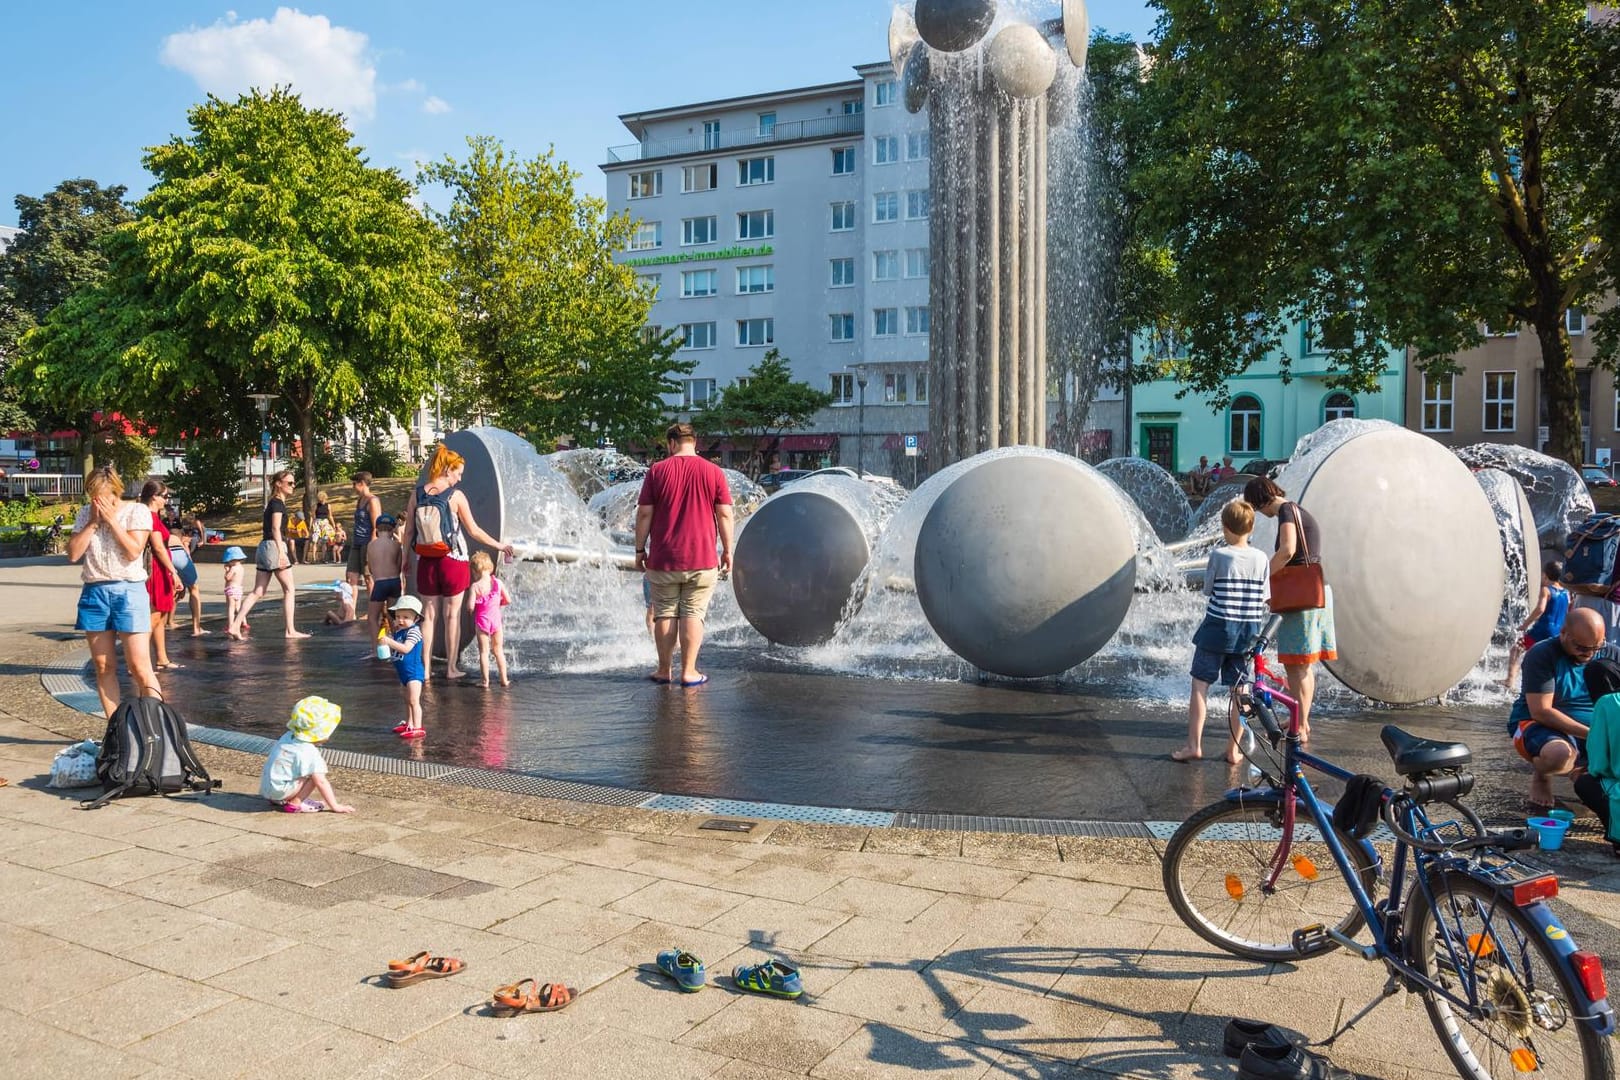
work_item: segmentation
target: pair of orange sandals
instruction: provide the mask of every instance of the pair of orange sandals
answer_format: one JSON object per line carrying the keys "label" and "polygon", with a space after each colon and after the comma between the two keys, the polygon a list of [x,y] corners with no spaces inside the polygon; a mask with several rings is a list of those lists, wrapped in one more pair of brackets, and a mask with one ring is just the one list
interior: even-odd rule
{"label": "pair of orange sandals", "polygon": [[[555,1012],[572,1003],[579,994],[575,989],[556,983],[538,983],[533,977],[514,984],[501,987],[493,992],[490,1006],[497,1014],[510,1016],[521,1013]],[[455,975],[466,969],[465,963],[458,958],[433,956],[424,951],[406,959],[389,961],[385,982],[392,988],[403,988],[419,982]]]}

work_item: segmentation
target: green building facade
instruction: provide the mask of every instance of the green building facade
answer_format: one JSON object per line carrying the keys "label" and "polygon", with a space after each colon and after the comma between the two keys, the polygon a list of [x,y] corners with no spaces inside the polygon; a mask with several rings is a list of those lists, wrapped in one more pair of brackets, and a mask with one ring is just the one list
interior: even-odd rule
{"label": "green building facade", "polygon": [[[1404,423],[1405,349],[1388,348],[1387,362],[1376,391],[1360,394],[1328,387],[1332,357],[1319,346],[1309,320],[1290,324],[1281,347],[1229,382],[1230,404],[1215,410],[1195,391],[1178,398],[1182,385],[1171,377],[1135,385],[1131,393],[1130,452],[1178,473],[1196,468],[1202,455],[1213,464],[1228,456],[1240,470],[1248,461],[1286,459],[1299,439],[1329,420],[1348,417],[1385,419],[1397,424]],[[1133,343],[1133,363],[1137,366],[1160,363],[1166,356],[1176,355],[1174,346],[1156,335],[1143,334]],[[1278,361],[1286,353],[1291,362],[1288,382],[1283,380]]]}

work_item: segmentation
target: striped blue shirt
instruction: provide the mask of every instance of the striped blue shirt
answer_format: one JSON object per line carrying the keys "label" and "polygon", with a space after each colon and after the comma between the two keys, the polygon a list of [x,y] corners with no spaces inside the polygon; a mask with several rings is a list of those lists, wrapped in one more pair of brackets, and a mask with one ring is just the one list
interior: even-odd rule
{"label": "striped blue shirt", "polygon": [[1269,557],[1255,548],[1222,545],[1211,553],[1205,573],[1203,592],[1208,599],[1206,614],[1231,622],[1263,622],[1269,615]]}

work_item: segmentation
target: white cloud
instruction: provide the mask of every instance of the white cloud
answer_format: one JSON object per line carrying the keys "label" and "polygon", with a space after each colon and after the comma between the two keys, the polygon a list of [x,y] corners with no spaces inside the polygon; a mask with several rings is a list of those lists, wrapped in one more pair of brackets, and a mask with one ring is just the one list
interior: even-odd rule
{"label": "white cloud", "polygon": [[452,107],[444,99],[430,95],[422,102],[422,112],[432,115],[437,115],[449,113]]}
{"label": "white cloud", "polygon": [[308,105],[338,110],[353,118],[369,119],[375,115],[377,94],[376,70],[365,33],[332,24],[327,17],[279,7],[272,18],[238,21],[234,12],[212,26],[173,34],[164,39],[162,62],[193,77],[203,90],[223,97],[256,88],[267,90],[276,85],[290,85]]}

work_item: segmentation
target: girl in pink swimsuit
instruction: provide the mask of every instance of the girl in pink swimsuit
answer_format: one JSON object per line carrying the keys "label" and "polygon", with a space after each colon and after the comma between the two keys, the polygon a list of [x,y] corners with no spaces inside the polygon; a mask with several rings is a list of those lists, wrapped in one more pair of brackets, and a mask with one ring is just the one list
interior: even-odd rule
{"label": "girl in pink swimsuit", "polygon": [[493,575],[493,562],[487,553],[477,551],[470,559],[475,578],[468,591],[468,598],[474,620],[482,686],[489,687],[489,655],[493,648],[498,675],[502,686],[510,686],[504,652],[502,607],[510,603],[510,596],[503,583]]}

